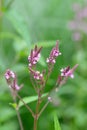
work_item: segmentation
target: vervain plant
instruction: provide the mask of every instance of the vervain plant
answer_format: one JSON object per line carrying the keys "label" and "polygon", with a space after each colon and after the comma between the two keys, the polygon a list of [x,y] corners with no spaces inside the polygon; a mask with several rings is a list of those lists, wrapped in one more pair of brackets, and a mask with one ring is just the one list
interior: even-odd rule
{"label": "vervain plant", "polygon": [[[59,71],[61,71],[60,75],[58,75],[56,82],[54,86],[45,96],[45,98],[42,98],[43,96],[46,85],[47,82],[53,70],[54,65],[56,62],[56,58],[61,55],[61,52],[59,50],[59,41],[57,41],[55,46],[52,49],[49,56],[46,60],[47,64],[47,72],[43,70],[42,72],[36,69],[36,65],[40,58],[41,54],[42,47],[38,48],[36,45],[34,49],[32,49],[30,55],[28,57],[29,64],[28,67],[30,75],[30,77],[33,87],[36,92],[38,97],[37,101],[36,108],[35,112],[33,112],[29,105],[27,105],[25,101],[22,99],[18,93],[21,90],[22,86],[23,85],[19,86],[17,82],[17,77],[15,73],[11,70],[10,69],[6,70],[5,76],[7,83],[8,84],[11,91],[12,96],[14,101],[14,105],[17,115],[19,121],[20,127],[21,130],[24,130],[21,119],[19,112],[19,104],[17,102],[17,98],[21,101],[31,114],[34,119],[34,123],[33,130],[37,130],[37,124],[38,120],[42,113],[45,109],[49,103],[50,102],[52,102],[51,92],[54,91],[54,92],[58,91],[61,86],[66,83],[66,82],[69,77],[74,78],[74,74],[73,73],[77,67],[78,65],[77,63],[71,70],[69,65],[68,67],[67,67],[63,69],[63,68]],[[47,101],[41,109],[40,108],[41,103],[43,102],[46,97],[47,99]]]}

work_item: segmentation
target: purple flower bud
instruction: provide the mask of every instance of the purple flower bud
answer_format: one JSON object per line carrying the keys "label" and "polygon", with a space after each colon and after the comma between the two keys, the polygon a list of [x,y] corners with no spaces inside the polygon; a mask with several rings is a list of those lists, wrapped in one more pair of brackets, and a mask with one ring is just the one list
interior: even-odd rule
{"label": "purple flower bud", "polygon": [[7,80],[11,78],[13,78],[14,80],[15,76],[14,72],[8,69],[5,74],[6,81]]}
{"label": "purple flower bud", "polygon": [[29,69],[34,78],[35,79],[39,80],[43,80],[43,74],[38,71],[35,71],[30,68]]}
{"label": "purple flower bud", "polygon": [[37,48],[37,46],[35,46],[35,47],[32,51],[31,49],[31,53],[28,57],[29,65],[29,67],[33,67],[35,64],[36,66],[36,64],[39,60],[40,56],[40,52],[42,48],[43,47]]}
{"label": "purple flower bud", "polygon": [[49,58],[47,58],[46,62],[49,63],[53,64],[57,61],[55,61],[56,57],[57,57],[62,54],[59,52],[58,42],[57,40],[56,45],[52,50],[50,54]]}
{"label": "purple flower bud", "polygon": [[43,74],[38,71],[37,70],[34,74],[34,78],[38,80],[42,79],[43,78]]}
{"label": "purple flower bud", "polygon": [[5,77],[8,84],[10,88],[17,91],[21,89],[22,87],[23,86],[18,86],[17,81],[17,80],[16,76],[14,72],[8,69],[5,74]]}
{"label": "purple flower bud", "polygon": [[18,91],[24,86],[22,85],[19,86],[17,83],[17,79],[15,78],[12,83],[11,86],[12,89]]}
{"label": "purple flower bud", "polygon": [[61,76],[64,77],[69,77],[74,78],[74,73],[73,75],[74,70],[78,67],[78,64],[76,64],[71,70],[69,65],[68,67],[67,67],[63,69],[61,69]]}

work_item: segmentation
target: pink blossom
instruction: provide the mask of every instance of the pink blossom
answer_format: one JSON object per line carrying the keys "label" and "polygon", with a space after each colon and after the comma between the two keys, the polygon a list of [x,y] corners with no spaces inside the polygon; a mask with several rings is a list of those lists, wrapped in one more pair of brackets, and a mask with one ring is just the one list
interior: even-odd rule
{"label": "pink blossom", "polygon": [[22,86],[18,86],[17,81],[17,80],[16,76],[14,72],[8,69],[5,74],[5,77],[8,84],[11,89],[19,91],[17,90],[19,90],[23,87]]}
{"label": "pink blossom", "polygon": [[76,64],[71,70],[69,65],[68,67],[67,67],[63,69],[61,69],[61,76],[64,77],[69,77],[74,78],[74,74],[73,73],[76,68],[77,68],[78,64]]}
{"label": "pink blossom", "polygon": [[7,80],[11,78],[15,78],[15,73],[12,71],[8,69],[5,74],[5,77]]}
{"label": "pink blossom", "polygon": [[30,68],[31,69],[29,69],[34,78],[34,79],[41,80],[43,79],[43,74],[38,71],[35,71]]}
{"label": "pink blossom", "polygon": [[35,47],[32,51],[31,49],[31,53],[28,57],[29,65],[29,67],[33,67],[35,65],[37,65],[35,64],[39,61],[40,55],[40,54],[42,47],[38,48],[37,47],[36,45]]}
{"label": "pink blossom", "polygon": [[57,40],[56,45],[52,50],[50,54],[49,58],[47,58],[46,62],[49,63],[53,64],[57,61],[55,60],[56,58],[57,57],[62,54],[60,53],[58,45],[59,44]]}

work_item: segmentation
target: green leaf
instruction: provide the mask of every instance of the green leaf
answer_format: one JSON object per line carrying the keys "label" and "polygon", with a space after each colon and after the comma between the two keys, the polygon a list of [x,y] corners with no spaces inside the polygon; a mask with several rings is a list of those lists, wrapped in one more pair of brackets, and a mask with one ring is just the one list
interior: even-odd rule
{"label": "green leaf", "polygon": [[[24,97],[22,100],[27,104],[32,102],[37,101],[38,97],[39,96],[32,96],[28,97]],[[21,107],[25,104],[21,101],[19,101],[18,106]],[[43,94],[41,98],[45,97],[45,95],[46,97],[48,93],[44,93],[46,94]]]}
{"label": "green leaf", "polygon": [[17,104],[15,103],[9,103],[9,105],[10,105],[14,108],[16,109],[17,108]]}
{"label": "green leaf", "polygon": [[60,124],[59,123],[58,118],[55,112],[54,115],[54,126],[55,130],[61,130]]}

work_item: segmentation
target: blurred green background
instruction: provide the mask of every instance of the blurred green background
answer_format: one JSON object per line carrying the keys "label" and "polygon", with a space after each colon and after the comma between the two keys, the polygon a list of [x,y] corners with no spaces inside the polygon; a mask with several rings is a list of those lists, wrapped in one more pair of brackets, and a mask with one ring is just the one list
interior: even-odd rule
{"label": "blurred green background", "polygon": [[[74,19],[75,13],[72,8],[74,3],[78,3],[84,8],[87,4],[86,0],[31,0],[33,1],[27,0],[0,0],[0,130],[20,130],[19,126],[15,111],[8,103],[13,102],[10,94],[9,89],[4,78],[4,74],[7,68],[14,70],[18,76],[18,80],[19,84],[23,83],[24,86],[20,93],[21,97],[36,95],[30,82],[28,70],[28,62],[27,58],[30,52],[30,49],[36,44],[39,46],[43,46],[42,57],[39,63],[39,70],[43,70],[46,66],[45,60],[49,53],[51,49],[55,44],[57,39],[60,40],[60,50],[63,54],[57,59],[57,63],[55,65],[54,70],[47,84],[45,91],[49,91],[55,83],[59,72],[61,68],[70,65],[71,67],[77,63],[80,65],[75,72],[75,79],[69,79],[67,83],[60,90],[54,97],[54,103],[49,105],[42,115],[39,120],[38,126],[38,130],[54,130],[53,117],[53,112],[56,111],[59,119],[62,130],[87,130],[87,80],[86,82],[87,76],[87,34],[79,30],[83,38],[77,41],[72,38],[73,31],[68,28],[68,22]],[[25,130],[33,130],[33,120],[31,116],[23,106],[20,111],[23,123]],[[28,105],[34,110],[34,102]],[[58,106],[55,102],[58,101]],[[86,19],[85,20],[87,23]]]}

